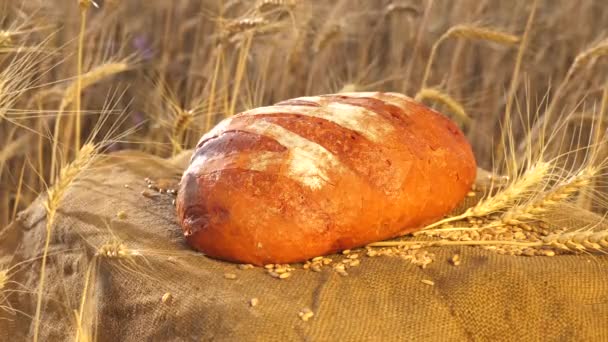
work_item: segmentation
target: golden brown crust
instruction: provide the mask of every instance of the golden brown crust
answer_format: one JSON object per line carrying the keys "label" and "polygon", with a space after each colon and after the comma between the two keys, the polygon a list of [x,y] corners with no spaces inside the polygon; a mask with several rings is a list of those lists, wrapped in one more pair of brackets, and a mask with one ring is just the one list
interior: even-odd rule
{"label": "golden brown crust", "polygon": [[189,244],[210,256],[226,260],[256,264],[297,262],[313,257],[363,245],[414,230],[444,215],[455,207],[469,190],[475,177],[476,166],[471,149],[462,132],[447,118],[400,94],[386,93],[353,93],[294,99],[239,114],[220,125],[201,139],[190,166],[183,175],[177,203],[178,214]]}

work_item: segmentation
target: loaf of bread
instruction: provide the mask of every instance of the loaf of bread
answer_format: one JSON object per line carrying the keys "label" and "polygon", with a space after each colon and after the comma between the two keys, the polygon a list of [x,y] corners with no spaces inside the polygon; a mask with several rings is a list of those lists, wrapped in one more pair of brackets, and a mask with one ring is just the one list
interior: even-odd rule
{"label": "loaf of bread", "polygon": [[213,258],[255,265],[298,262],[411,232],[446,215],[465,197],[475,179],[476,165],[471,147],[458,127],[446,117],[403,95],[396,93],[365,92],[302,97],[247,111],[224,120],[201,138],[181,181],[177,201],[177,211],[187,242],[194,248]]}

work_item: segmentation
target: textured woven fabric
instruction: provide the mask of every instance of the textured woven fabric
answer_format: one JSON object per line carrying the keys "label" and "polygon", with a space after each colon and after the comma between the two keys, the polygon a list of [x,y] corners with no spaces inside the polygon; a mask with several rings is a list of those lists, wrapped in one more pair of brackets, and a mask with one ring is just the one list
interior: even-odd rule
{"label": "textured woven fabric", "polygon": [[[328,268],[319,273],[297,269],[289,279],[276,280],[259,268],[240,270],[233,264],[213,260],[191,250],[185,245],[176,219],[171,195],[161,194],[146,197],[140,193],[147,189],[144,179],[178,179],[186,158],[169,161],[138,153],[124,152],[116,154],[82,174],[66,193],[53,228],[46,273],[40,341],[73,340],[81,326],[80,336],[101,341],[287,341],[383,341],[430,340],[453,341],[608,341],[608,256],[582,255],[564,255],[552,257],[520,257],[500,255],[474,247],[446,247],[428,248],[437,255],[435,261],[423,269],[397,257],[361,257],[361,266],[349,269],[349,275],[344,277]],[[22,214],[17,222],[0,232],[0,270],[24,262],[9,273],[11,282],[4,288],[0,299],[7,308],[0,309],[0,340],[7,341],[31,340],[42,249],[45,241],[45,212],[41,198]],[[112,257],[106,245],[118,240],[122,241],[124,256]],[[304,308],[309,308],[316,314],[308,321],[301,320],[297,314]],[[460,266],[452,266],[447,260],[457,252],[463,258]],[[248,301],[257,297],[260,303],[252,308]],[[225,273],[235,273],[236,279],[225,279]],[[422,279],[433,280],[433,286],[422,283]]]}

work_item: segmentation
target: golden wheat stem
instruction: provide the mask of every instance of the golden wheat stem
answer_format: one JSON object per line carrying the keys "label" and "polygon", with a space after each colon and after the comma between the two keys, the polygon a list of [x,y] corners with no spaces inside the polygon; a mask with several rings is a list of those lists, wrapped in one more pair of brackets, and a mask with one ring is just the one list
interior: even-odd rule
{"label": "golden wheat stem", "polygon": [[221,56],[223,53],[223,45],[220,45],[217,52],[213,74],[211,82],[211,88],[209,96],[209,105],[206,118],[205,127],[205,131],[211,130],[211,119],[215,109],[216,90],[222,58]]}
{"label": "golden wheat stem", "polygon": [[87,270],[85,274],[85,281],[83,290],[81,298],[79,310],[77,316],[77,331],[75,341],[78,342],[81,340],[80,336],[85,334],[82,325],[86,300],[88,293],[91,280],[91,276],[96,270],[97,261],[98,261],[97,255],[95,255],[88,265]]}
{"label": "golden wheat stem", "polygon": [[81,120],[81,102],[82,80],[83,59],[84,43],[85,30],[86,26],[87,8],[88,7],[81,2],[80,11],[80,26],[78,47],[77,64],[77,78],[75,107],[76,121],[75,150],[80,150],[81,132],[82,127]]}
{"label": "golden wheat stem", "polygon": [[241,50],[239,55],[236,73],[235,78],[235,82],[229,110],[226,116],[231,116],[235,114],[236,108],[237,97],[239,92],[240,85],[246,70],[247,62],[247,58],[253,39],[253,33],[249,33],[246,38],[245,45],[241,47]]}

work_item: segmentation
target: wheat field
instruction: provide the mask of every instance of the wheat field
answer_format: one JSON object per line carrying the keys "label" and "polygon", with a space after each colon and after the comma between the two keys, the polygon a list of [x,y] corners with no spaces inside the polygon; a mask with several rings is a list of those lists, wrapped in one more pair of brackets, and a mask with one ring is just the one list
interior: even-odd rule
{"label": "wheat field", "polygon": [[[420,232],[430,246],[457,244],[518,246],[520,255],[530,248],[583,252],[608,250],[608,230],[552,231],[548,214],[560,205],[604,215],[608,209],[606,131],[608,127],[608,11],[603,0],[570,1],[566,0],[505,1],[493,0],[345,0],[329,1],[307,0],[28,0],[0,0],[0,228],[8,225],[40,195],[46,196],[47,232],[51,236],[54,215],[69,184],[100,155],[131,148],[162,157],[175,156],[194,147],[199,137],[222,119],[241,111],[299,96],[358,91],[399,91],[436,109],[455,120],[471,142],[488,195],[460,215],[448,217]],[[514,240],[495,230],[515,227],[523,232],[530,222],[541,222],[541,231]],[[376,243],[376,247],[393,247],[426,242],[396,241]],[[458,221],[469,226],[451,226]],[[39,294],[46,284],[39,283]]]}

